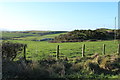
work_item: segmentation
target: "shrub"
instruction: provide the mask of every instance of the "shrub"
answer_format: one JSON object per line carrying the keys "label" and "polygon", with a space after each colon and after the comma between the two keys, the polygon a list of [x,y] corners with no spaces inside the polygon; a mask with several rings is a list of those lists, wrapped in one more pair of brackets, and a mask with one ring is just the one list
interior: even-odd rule
{"label": "shrub", "polygon": [[18,79],[23,80],[36,79],[34,80],[44,78],[49,78],[49,72],[43,67],[45,66],[41,66],[37,61],[35,61],[31,63],[27,64],[24,62],[20,63],[15,61],[8,61],[10,62],[3,63],[2,75],[3,79],[6,79],[4,80],[9,79],[16,79],[14,80]]}
{"label": "shrub", "polygon": [[18,43],[6,42],[2,42],[2,46],[1,44],[2,48],[2,58],[4,62],[4,60],[7,61],[5,60],[9,61],[13,61],[16,57],[18,53],[22,53],[20,52],[22,51],[25,44]]}
{"label": "shrub", "polygon": [[72,71],[75,72],[79,72],[82,68],[83,70],[83,64],[81,63],[75,63],[77,64],[73,64],[71,68]]}
{"label": "shrub", "polygon": [[92,60],[89,60],[85,62],[84,67],[86,69],[91,72],[99,74],[101,70],[101,69],[97,63],[92,62]]}
{"label": "shrub", "polygon": [[57,62],[58,63],[54,64],[51,66],[54,73],[54,74],[60,76],[58,77],[63,77],[65,74],[65,67],[63,63]]}

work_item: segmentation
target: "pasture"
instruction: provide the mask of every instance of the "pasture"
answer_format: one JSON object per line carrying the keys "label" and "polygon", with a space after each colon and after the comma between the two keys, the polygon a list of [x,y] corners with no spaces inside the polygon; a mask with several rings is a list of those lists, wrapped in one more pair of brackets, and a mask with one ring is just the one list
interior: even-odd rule
{"label": "pasture", "polygon": [[[108,54],[115,54],[117,53],[118,41],[112,41],[114,40],[108,41],[101,41],[85,42],[78,42],[68,43],[70,42],[66,43],[51,43],[44,41],[31,41],[15,40],[9,40],[9,41],[21,43],[27,44],[27,46],[28,46],[26,50],[27,50],[26,53],[27,59],[39,60],[42,59],[49,57],[53,57],[51,56],[55,57],[56,53],[56,49],[58,44],[60,47],[60,55],[65,57],[72,58],[81,57],[82,55],[82,45],[85,44],[85,54],[86,56],[90,56],[96,53],[101,54],[99,55],[104,55],[102,54],[103,48],[103,44],[107,45],[106,46],[105,53]],[[22,56],[22,54],[18,55],[21,56]]]}
{"label": "pasture", "polygon": [[34,40],[39,40],[47,38],[55,38],[53,37],[57,36],[61,34],[66,34],[64,33],[60,33],[58,34],[49,34],[41,36],[40,35],[30,36],[22,37],[18,38],[14,38],[12,39],[19,40],[25,40],[29,41]]}
{"label": "pasture", "polygon": [[10,31],[12,32],[8,31],[6,31],[4,32],[3,30],[2,35],[2,39],[5,40],[11,39],[14,40],[30,40],[28,41],[35,40],[40,40],[46,38],[54,38],[54,37],[59,35],[62,34],[66,34],[67,31]]}
{"label": "pasture", "polygon": [[[116,55],[118,50],[118,41],[116,40],[96,41],[92,41],[76,42],[56,43],[51,43],[47,41],[37,41],[38,40],[46,38],[53,38],[61,34],[67,34],[63,32],[61,33],[57,33],[53,34],[46,32],[42,35],[40,35],[44,33],[40,32],[35,32],[31,31],[33,32],[22,32],[6,33],[2,36],[5,40],[2,41],[9,41],[15,43],[20,43],[27,44],[26,53],[26,59],[23,58],[25,53],[23,50],[22,53],[18,53],[17,57],[13,60],[15,61],[8,62],[3,63],[4,68],[3,69],[3,77],[5,78],[9,76],[10,78],[17,77],[13,75],[15,74],[13,73],[20,73],[20,75],[16,75],[19,77],[26,78],[26,73],[28,78],[39,78],[43,77],[48,78],[72,78],[96,78],[119,78],[119,60],[120,60],[118,56]],[[82,47],[85,43],[85,56],[87,57],[82,58]],[[57,46],[59,45],[59,59],[56,60]],[[103,53],[103,44],[105,44],[105,56]],[[99,56],[92,58],[97,54],[95,53],[99,54]],[[27,59],[27,63],[23,61]],[[23,64],[27,64],[28,65],[23,65]],[[32,41],[35,40],[37,40],[36,41]],[[8,67],[11,66],[13,67]],[[64,71],[64,75],[63,73]]]}

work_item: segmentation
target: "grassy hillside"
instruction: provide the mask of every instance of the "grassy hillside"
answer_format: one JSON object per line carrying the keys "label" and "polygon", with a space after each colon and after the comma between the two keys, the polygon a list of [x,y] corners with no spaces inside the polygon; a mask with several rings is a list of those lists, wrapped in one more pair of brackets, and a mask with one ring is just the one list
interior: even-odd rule
{"label": "grassy hillside", "polygon": [[56,34],[49,34],[41,36],[40,35],[30,36],[22,37],[18,38],[14,38],[12,39],[19,40],[40,40],[46,38],[54,38],[54,37],[59,35],[62,34],[67,34],[65,33],[60,33]]}
{"label": "grassy hillside", "polygon": [[9,31],[6,31],[2,32],[2,39],[5,40],[10,39],[23,40],[39,40],[45,38],[55,38],[53,37],[60,35],[58,34],[63,34],[67,32],[65,31],[15,31],[7,32]]}

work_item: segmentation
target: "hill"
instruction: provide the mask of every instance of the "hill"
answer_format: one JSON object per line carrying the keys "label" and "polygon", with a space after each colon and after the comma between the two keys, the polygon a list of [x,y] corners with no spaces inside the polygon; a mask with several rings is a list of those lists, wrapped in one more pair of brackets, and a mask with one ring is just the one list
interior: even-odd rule
{"label": "hill", "polygon": [[119,39],[120,35],[119,30],[116,30],[116,31],[112,29],[99,28],[101,29],[91,30],[76,30],[66,33],[68,34],[63,34],[56,37],[55,38],[54,42],[79,42],[89,40],[93,41],[100,40],[112,40],[116,38],[117,39]]}
{"label": "hill", "polygon": [[60,35],[58,34],[63,34],[67,32],[68,31],[2,31],[2,38],[0,39],[7,40],[31,40],[35,41],[47,38],[51,38],[52,39],[56,36]]}

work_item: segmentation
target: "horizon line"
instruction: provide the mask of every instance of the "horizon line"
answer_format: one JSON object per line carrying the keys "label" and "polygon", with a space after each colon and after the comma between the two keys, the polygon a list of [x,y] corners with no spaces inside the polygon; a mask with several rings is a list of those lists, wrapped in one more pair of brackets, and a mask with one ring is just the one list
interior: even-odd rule
{"label": "horizon line", "polygon": [[[67,31],[65,30],[36,30],[38,29],[34,30],[1,30],[0,28],[0,31],[12,31],[10,32],[14,31],[12,32],[17,31]],[[68,30],[68,31],[81,30],[91,30],[104,29],[109,29],[114,30],[116,29],[109,28],[97,28],[95,29],[80,29]],[[120,29],[119,28],[117,29],[116,30]]]}

